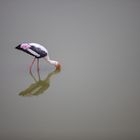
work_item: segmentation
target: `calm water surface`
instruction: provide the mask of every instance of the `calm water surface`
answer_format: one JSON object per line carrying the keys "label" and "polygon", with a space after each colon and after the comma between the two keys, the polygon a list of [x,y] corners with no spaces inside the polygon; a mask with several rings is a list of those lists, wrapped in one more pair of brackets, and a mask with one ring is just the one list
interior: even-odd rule
{"label": "calm water surface", "polygon": [[[5,140],[18,139],[23,140],[27,139],[42,140],[89,140],[94,139],[98,140],[113,139],[133,139],[135,140],[140,138],[140,112],[139,108],[140,104],[140,43],[139,39],[140,35],[140,20],[139,16],[140,8],[140,1],[112,1],[108,0],[104,1],[64,1],[60,0],[32,1],[34,0],[27,1],[7,0],[0,3],[0,16],[1,22],[0,27],[1,31],[0,36],[0,102],[0,139]],[[42,59],[40,62],[40,80],[38,80],[38,76],[36,72],[36,66],[33,67],[33,76],[28,73],[28,68],[33,58],[30,56],[14,49],[16,45],[24,41],[31,42],[36,42],[45,46],[48,50],[52,59],[57,60],[61,63],[62,67],[61,71],[55,71],[54,67],[48,64]]]}

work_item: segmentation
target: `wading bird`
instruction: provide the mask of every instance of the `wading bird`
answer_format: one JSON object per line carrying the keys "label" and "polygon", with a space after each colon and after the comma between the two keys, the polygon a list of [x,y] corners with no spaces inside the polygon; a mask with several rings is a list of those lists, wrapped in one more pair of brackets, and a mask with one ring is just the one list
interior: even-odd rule
{"label": "wading bird", "polygon": [[35,43],[24,43],[20,44],[17,46],[15,48],[24,52],[26,52],[26,53],[31,55],[35,57],[34,58],[29,68],[30,73],[32,68],[32,67],[36,59],[37,59],[37,71],[39,71],[39,60],[40,58],[44,58],[45,60],[51,64],[52,64],[57,68],[55,69],[60,69],[61,67],[60,63],[57,61],[51,60],[48,53],[47,49],[43,46],[39,44]]}

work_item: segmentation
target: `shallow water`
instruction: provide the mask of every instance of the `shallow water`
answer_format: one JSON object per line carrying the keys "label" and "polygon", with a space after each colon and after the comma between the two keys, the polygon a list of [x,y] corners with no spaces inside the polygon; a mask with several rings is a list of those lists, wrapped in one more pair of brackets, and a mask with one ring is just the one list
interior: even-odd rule
{"label": "shallow water", "polygon": [[[1,31],[0,38],[0,104],[0,139],[4,139],[8,140],[13,139],[55,140],[64,139],[83,140],[94,139],[98,140],[113,139],[140,139],[140,112],[139,108],[140,104],[140,54],[140,43],[139,39],[140,35],[140,20],[139,16],[140,8],[140,2],[136,1],[90,1],[64,1],[60,0],[44,1],[27,1],[7,0],[0,3],[0,15],[1,23],[0,27]],[[31,42],[36,42],[45,46],[48,50],[52,59],[57,60],[61,63],[62,67],[61,71],[55,71],[55,68],[44,61],[40,59],[40,80],[38,80],[38,75],[36,71],[36,64],[33,68],[33,76],[29,73],[28,69],[33,57],[14,49],[16,45],[24,41]]]}

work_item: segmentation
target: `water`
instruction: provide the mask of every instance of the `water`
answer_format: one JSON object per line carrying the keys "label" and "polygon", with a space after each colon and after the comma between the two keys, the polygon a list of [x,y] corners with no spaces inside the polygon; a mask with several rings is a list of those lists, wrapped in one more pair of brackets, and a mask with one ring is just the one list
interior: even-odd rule
{"label": "water", "polygon": [[[139,40],[140,34],[140,20],[139,16],[140,8],[140,2],[136,1],[79,1],[65,1],[59,0],[47,1],[27,1],[7,0],[0,3],[1,32],[0,37],[0,90],[0,139],[4,139],[8,140],[13,139],[56,140],[71,139],[75,140],[94,139],[100,140],[109,139],[140,139],[140,121],[139,123],[140,113],[139,109],[140,103],[140,54]],[[40,80],[38,80],[38,76],[36,72],[36,64],[33,68],[33,76],[29,74],[28,68],[33,58],[27,54],[14,49],[16,45],[24,41],[29,42],[36,42],[45,46],[48,50],[52,59],[57,60],[61,63],[62,67],[61,72],[55,71],[54,67],[48,64],[42,59],[40,62]]]}

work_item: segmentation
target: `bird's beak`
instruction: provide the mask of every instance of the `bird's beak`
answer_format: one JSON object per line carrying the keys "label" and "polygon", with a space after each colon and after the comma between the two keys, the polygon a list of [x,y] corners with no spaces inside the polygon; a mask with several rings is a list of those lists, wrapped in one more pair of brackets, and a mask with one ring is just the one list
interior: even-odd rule
{"label": "bird's beak", "polygon": [[59,70],[61,69],[61,65],[58,63],[59,64],[55,65],[56,69]]}

